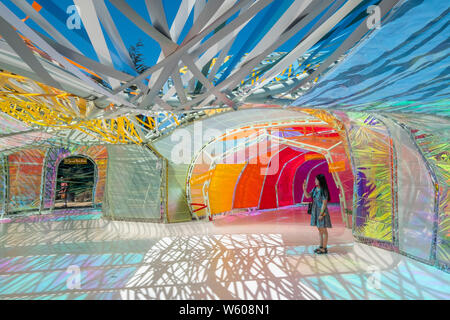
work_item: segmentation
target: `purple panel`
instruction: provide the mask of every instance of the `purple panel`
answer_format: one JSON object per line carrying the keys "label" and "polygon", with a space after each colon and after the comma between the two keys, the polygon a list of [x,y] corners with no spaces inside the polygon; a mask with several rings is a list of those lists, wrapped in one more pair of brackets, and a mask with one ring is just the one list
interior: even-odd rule
{"label": "purple panel", "polygon": [[328,165],[326,161],[323,161],[323,164],[317,167],[312,170],[310,176],[310,180],[314,181],[315,177],[319,174],[323,174],[325,177],[328,187],[330,194],[330,203],[339,203],[339,190],[336,185],[332,175],[329,171]]}
{"label": "purple panel", "polygon": [[[295,203],[301,203],[303,194],[303,187],[302,187],[308,173],[313,167],[318,165],[320,163],[324,160],[309,160],[300,165],[295,175],[294,180],[294,199]],[[314,179],[309,179],[307,186],[307,190],[310,191],[315,186]],[[306,199],[305,197],[304,202],[311,202],[311,199]]]}
{"label": "purple panel", "polygon": [[370,202],[367,198],[367,195],[371,194],[375,188],[375,186],[370,184],[365,175],[362,171],[358,171],[357,174],[357,196],[356,216],[355,223],[357,227],[362,226],[367,222],[367,218],[369,214],[369,210]]}
{"label": "purple panel", "polygon": [[[294,197],[295,203],[302,203],[303,190],[302,189],[303,183],[307,176],[310,171],[311,171],[307,186],[308,191],[312,190],[315,186],[315,176],[319,174],[323,174],[326,179],[330,193],[330,203],[339,203],[339,190],[336,185],[332,176],[328,169],[328,165],[325,160],[311,160],[304,163],[298,168],[294,179]],[[311,198],[307,199],[306,196],[303,200],[303,202],[311,202]],[[317,166],[318,168],[312,169]],[[318,165],[322,163],[322,165]]]}

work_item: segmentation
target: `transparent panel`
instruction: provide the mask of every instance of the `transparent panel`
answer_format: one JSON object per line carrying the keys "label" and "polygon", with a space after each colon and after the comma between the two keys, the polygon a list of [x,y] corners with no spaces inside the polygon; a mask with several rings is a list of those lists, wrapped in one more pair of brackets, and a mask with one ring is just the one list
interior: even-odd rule
{"label": "transparent panel", "polygon": [[409,133],[391,120],[386,119],[384,123],[388,126],[393,138],[396,153],[397,167],[398,225],[398,233],[399,249],[407,254],[417,257],[424,260],[430,260],[432,256],[432,250],[433,234],[435,215],[435,190],[430,172],[426,166],[425,161]]}
{"label": "transparent panel", "polygon": [[392,142],[386,128],[380,121],[369,115],[362,113],[352,113],[348,113],[348,120],[346,124],[354,160],[356,176],[356,190],[354,190],[356,198],[354,217],[354,234],[361,237],[385,241],[392,242],[393,238],[392,227],[392,219],[394,211],[393,204],[393,157]]}
{"label": "transparent panel", "polygon": [[450,207],[449,203],[450,167],[450,126],[447,118],[424,115],[420,117],[409,115],[396,115],[390,116],[408,127],[420,150],[430,166],[437,180],[437,184],[435,187],[438,192],[438,213],[437,222],[434,226],[434,231],[436,234],[435,252],[437,261],[440,265],[446,267],[450,266]]}
{"label": "transparent panel", "polygon": [[116,219],[140,219],[160,221],[163,217],[161,190],[161,181],[164,177],[162,159],[159,158],[148,148],[136,145],[111,145],[107,147],[109,155],[105,202],[103,206],[104,216],[110,217]]}

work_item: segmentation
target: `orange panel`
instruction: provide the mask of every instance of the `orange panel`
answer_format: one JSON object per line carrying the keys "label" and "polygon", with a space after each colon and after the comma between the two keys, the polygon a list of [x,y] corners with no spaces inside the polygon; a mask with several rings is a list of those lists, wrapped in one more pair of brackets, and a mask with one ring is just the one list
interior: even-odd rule
{"label": "orange panel", "polygon": [[241,176],[240,180],[236,187],[235,197],[233,207],[236,208],[242,208],[257,207],[259,201],[261,190],[264,180],[265,175],[261,174],[261,170],[267,167],[267,164],[262,164],[248,164]]}
{"label": "orange panel", "polygon": [[38,3],[35,1],[33,1],[32,6],[38,13],[42,8],[42,6]]}
{"label": "orange panel", "polygon": [[239,176],[241,172],[244,167],[244,164],[218,164],[215,168],[210,184],[209,189],[209,198],[211,214],[215,214],[230,211],[232,208],[233,196],[236,183]]}
{"label": "orange panel", "polygon": [[325,159],[325,158],[322,154],[316,153],[310,153],[305,155],[305,161],[314,160],[318,160]]}
{"label": "orange panel", "polygon": [[345,162],[343,161],[339,161],[335,162],[329,163],[329,171],[330,173],[333,172],[345,171]]}

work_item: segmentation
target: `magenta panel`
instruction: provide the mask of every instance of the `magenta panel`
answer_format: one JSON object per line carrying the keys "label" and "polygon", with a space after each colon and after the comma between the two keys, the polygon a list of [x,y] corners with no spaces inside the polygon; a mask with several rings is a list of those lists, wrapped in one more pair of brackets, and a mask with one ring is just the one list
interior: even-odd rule
{"label": "magenta panel", "polygon": [[295,158],[292,159],[285,167],[280,176],[278,183],[278,207],[286,206],[294,204],[293,191],[293,183],[295,175],[299,166],[301,166],[305,161],[305,154],[312,154],[312,152],[306,152],[308,153],[301,154]]}
{"label": "magenta panel", "polygon": [[326,179],[330,193],[330,203],[339,203],[339,191],[336,185],[331,173],[329,173],[327,161],[323,160],[311,160],[306,162],[299,166],[295,175],[294,184],[294,197],[295,203],[308,202],[312,201],[303,196],[302,186],[305,179],[309,176],[307,187],[308,192],[313,189],[315,185],[315,177],[319,174],[323,174]]}

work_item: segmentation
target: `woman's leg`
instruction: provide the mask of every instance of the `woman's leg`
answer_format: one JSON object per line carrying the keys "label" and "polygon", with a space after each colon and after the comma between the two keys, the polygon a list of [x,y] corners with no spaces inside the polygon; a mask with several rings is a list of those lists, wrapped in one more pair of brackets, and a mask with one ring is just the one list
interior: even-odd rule
{"label": "woman's leg", "polygon": [[323,241],[322,240],[323,244],[323,248],[327,248],[328,237],[328,233],[327,228],[321,228],[323,229],[322,233]]}
{"label": "woman's leg", "polygon": [[323,239],[322,228],[318,228],[320,241],[320,247],[323,247]]}

